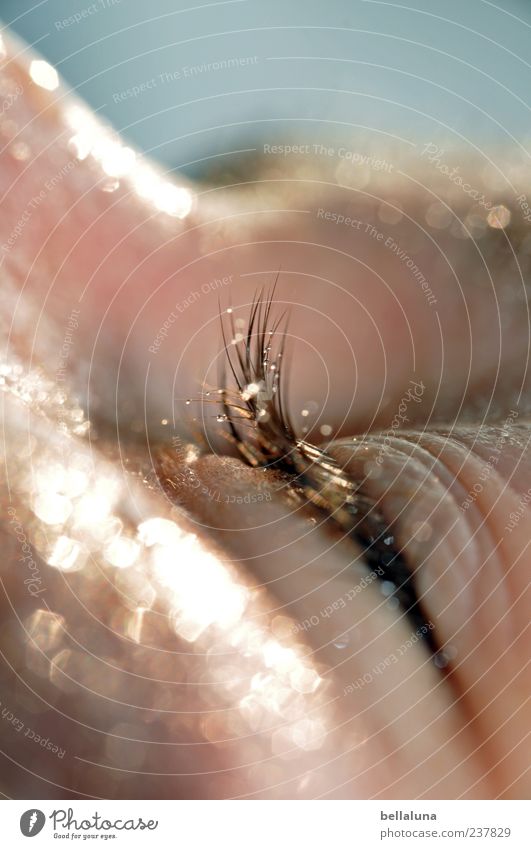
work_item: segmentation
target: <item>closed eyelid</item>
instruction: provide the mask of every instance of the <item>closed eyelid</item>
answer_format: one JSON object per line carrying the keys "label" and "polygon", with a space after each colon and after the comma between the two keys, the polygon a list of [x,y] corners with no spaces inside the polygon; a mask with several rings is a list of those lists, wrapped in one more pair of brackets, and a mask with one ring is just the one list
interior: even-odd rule
{"label": "closed eyelid", "polygon": [[[270,379],[264,369],[263,338],[260,334],[247,342],[246,355],[238,360],[233,373],[244,407],[236,407],[256,429],[250,437],[240,431],[238,421],[231,419],[233,407],[225,398],[225,418],[231,422],[232,436],[247,460],[279,471],[294,481],[295,491],[333,518],[336,526],[347,532],[338,543],[323,547],[323,523],[313,528],[296,528],[305,516],[283,495],[274,494],[275,504],[260,510],[243,508],[243,517],[232,511],[205,507],[211,521],[241,521],[236,536],[233,528],[226,545],[241,551],[251,569],[309,622],[316,616],[313,604],[349,581],[356,583],[352,552],[342,547],[346,536],[356,539],[355,524],[368,528],[362,541],[386,534],[393,540],[392,554],[407,562],[410,574],[404,581],[395,561],[383,578],[406,609],[421,611],[416,624],[429,627],[438,665],[449,669],[451,686],[472,718],[488,700],[489,694],[502,684],[495,711],[482,709],[477,720],[484,734],[498,728],[503,713],[513,715],[526,691],[522,677],[522,638],[529,621],[529,588],[525,556],[531,523],[523,510],[519,531],[507,537],[509,517],[518,502],[529,473],[529,423],[517,410],[511,410],[499,425],[439,427],[416,432],[397,428],[327,444],[325,452],[296,437],[272,394],[256,399],[244,385],[253,376],[258,382]],[[326,625],[309,636],[316,650],[344,643],[337,631],[345,617],[337,614],[331,632]],[[518,724],[510,723],[508,737],[491,745],[494,757],[500,757],[519,734]],[[367,595],[372,613],[385,607],[372,588]],[[212,457],[202,465],[215,481],[217,459]],[[247,486],[257,485],[257,471],[247,470]],[[404,590],[409,586],[413,591],[404,604]],[[201,513],[205,508],[196,498],[194,506]],[[171,472],[171,458],[163,475]]]}
{"label": "closed eyelid", "polygon": [[[498,546],[491,535],[489,515],[479,523],[477,504],[467,504],[467,487],[473,487],[474,465],[473,453],[464,451],[460,467],[453,470],[450,459],[459,445],[457,429],[447,434],[427,431],[408,437],[407,432],[393,425],[383,436],[376,433],[342,443],[333,442],[324,450],[297,436],[288,412],[290,405],[283,386],[285,329],[278,332],[285,315],[276,318],[272,307],[279,274],[268,293],[259,292],[251,305],[246,334],[236,334],[233,309],[228,310],[229,332],[225,328],[225,317],[221,315],[221,329],[233,390],[219,389],[212,400],[225,411],[217,420],[227,422],[229,439],[249,464],[271,469],[285,476],[278,489],[291,491],[298,511],[306,502],[317,510],[317,516],[327,515],[343,536],[355,542],[364,552],[365,561],[379,581],[382,590],[401,608],[434,651],[442,644],[431,623],[428,631],[425,604],[417,592],[418,557],[424,553],[417,540],[435,538],[429,507],[445,530],[433,556],[445,558],[452,554],[462,575],[474,570],[483,555],[493,569],[499,560]],[[522,450],[527,429],[514,410],[505,421],[512,431],[495,442],[496,427],[474,439],[486,452],[490,440],[497,452],[510,441]],[[186,466],[186,458],[173,459],[164,452],[160,472],[178,499],[183,490],[172,480],[173,462]],[[412,381],[400,407],[421,402],[426,388],[423,381]],[[435,661],[440,668],[449,664],[449,652],[437,651]],[[489,459],[489,474],[495,476],[499,458],[497,453]],[[267,556],[271,553],[267,540],[260,551]],[[195,492],[191,499],[194,506],[201,508]],[[498,602],[506,588],[500,580]],[[484,502],[474,489],[472,501]],[[438,456],[437,445],[446,458],[446,465]],[[423,486],[428,496],[422,499],[418,496]],[[451,507],[461,501],[460,513]],[[402,492],[410,494],[401,500]]]}

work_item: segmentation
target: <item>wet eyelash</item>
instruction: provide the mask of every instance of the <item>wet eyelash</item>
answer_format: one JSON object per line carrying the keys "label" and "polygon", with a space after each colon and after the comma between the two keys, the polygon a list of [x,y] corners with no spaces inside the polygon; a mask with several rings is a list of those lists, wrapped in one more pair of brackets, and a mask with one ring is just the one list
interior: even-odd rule
{"label": "wet eyelash", "polygon": [[[226,354],[225,365],[221,372],[218,399],[223,411],[216,418],[227,425],[226,437],[231,441],[245,461],[251,466],[274,469],[284,474],[299,497],[330,518],[339,529],[362,547],[367,564],[377,577],[392,586],[392,594],[433,652],[437,651],[432,631],[428,626],[415,590],[413,576],[403,556],[396,546],[393,533],[371,499],[362,492],[359,486],[325,450],[298,436],[289,415],[285,342],[289,317],[287,311],[273,318],[273,303],[278,276],[271,287],[259,291],[251,306],[246,332],[238,334],[232,308],[220,313],[221,331]],[[234,389],[229,389],[227,383],[227,369],[234,382]]]}

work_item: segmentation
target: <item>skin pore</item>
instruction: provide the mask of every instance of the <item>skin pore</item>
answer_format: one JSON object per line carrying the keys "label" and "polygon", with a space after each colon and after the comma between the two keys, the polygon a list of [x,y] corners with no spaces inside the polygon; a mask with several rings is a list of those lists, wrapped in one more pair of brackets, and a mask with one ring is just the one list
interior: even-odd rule
{"label": "skin pore", "polygon": [[[221,189],[176,183],[172,193],[166,176],[125,152],[123,143],[46,76],[26,47],[7,43],[2,79],[15,98],[1,129],[2,325],[7,361],[21,367],[5,380],[3,502],[16,512],[4,518],[0,642],[6,713],[2,727],[2,792],[9,796],[328,797],[394,798],[521,797],[527,792],[529,572],[528,319],[525,280],[529,272],[528,225],[510,187],[493,188],[483,163],[466,163],[471,183],[489,195],[495,214],[482,210],[423,155],[408,159],[397,149],[393,176],[377,174],[360,190],[348,171],[338,176],[324,163],[302,179],[292,167],[284,174],[265,165],[247,185]],[[297,428],[313,441],[331,440],[330,453],[377,501],[410,560],[426,615],[449,659],[441,671],[363,564],[362,551],[324,521],[313,521],[277,473],[246,467],[222,437],[215,408],[185,401],[217,383],[224,352],[219,333],[219,304],[245,323],[257,289],[280,271],[274,308],[290,310],[287,345],[291,411]],[[32,735],[18,736],[13,719],[65,749],[65,758],[45,757]],[[73,459],[90,485],[81,496],[68,472]],[[41,581],[29,592],[20,570]],[[112,490],[112,513],[97,513]],[[419,404],[407,391],[422,386]]]}

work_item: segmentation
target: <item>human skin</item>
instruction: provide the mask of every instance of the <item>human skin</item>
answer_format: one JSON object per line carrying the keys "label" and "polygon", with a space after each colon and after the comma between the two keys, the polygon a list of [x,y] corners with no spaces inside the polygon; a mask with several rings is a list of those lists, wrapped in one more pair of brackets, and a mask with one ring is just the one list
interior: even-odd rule
{"label": "human skin", "polygon": [[[529,621],[529,512],[519,507],[530,486],[526,386],[529,321],[523,283],[528,272],[527,226],[509,188],[491,190],[492,202],[512,211],[510,229],[484,224],[477,241],[428,224],[437,197],[470,229],[471,199],[448,182],[421,156],[408,160],[398,150],[392,175],[360,190],[320,165],[308,174],[268,172],[247,186],[216,190],[183,185],[193,202],[183,219],[156,209],[157,186],[139,196],[139,166],[116,178],[115,147],[98,153],[99,125],[86,111],[73,128],[72,101],[62,88],[42,89],[27,73],[34,58],[17,42],[7,45],[3,87],[18,92],[0,129],[6,138],[1,157],[2,244],[7,244],[25,211],[27,220],[4,254],[3,322],[8,354],[49,380],[43,398],[25,396],[17,377],[4,396],[6,460],[3,495],[32,539],[49,593],[32,597],[16,569],[21,543],[9,518],[2,528],[8,555],[2,567],[3,677],[14,688],[9,710],[44,737],[59,738],[68,756],[50,759],[3,723],[4,793],[17,798],[80,795],[134,797],[225,796],[432,798],[526,796],[529,722],[526,632]],[[366,484],[407,550],[427,616],[440,645],[453,648],[448,669],[439,671],[419,641],[402,651],[411,635],[407,622],[371,581],[345,605],[336,603],[366,576],[360,551],[327,522],[316,523],[273,474],[248,468],[229,453],[213,408],[184,404],[218,379],[217,362],[225,356],[219,333],[219,306],[245,317],[258,287],[280,272],[274,309],[289,305],[290,403],[298,426],[302,406],[316,400],[321,413],[308,421],[315,440],[323,423],[343,437],[330,450],[357,480],[369,476]],[[91,528],[91,565],[70,574],[50,565],[43,534],[59,535],[58,524],[40,526],[34,502],[40,460],[65,462],[72,449],[91,464],[91,486],[115,478],[115,509],[128,540],[145,519],[162,516],[199,538],[203,551],[230,565],[231,582],[248,588],[249,604],[240,620],[249,628],[260,622],[259,649],[232,645],[234,625],[208,627],[191,643],[170,627],[176,610],[164,608],[168,586],[152,580],[149,544],[133,570],[102,567],[106,545]],[[269,660],[272,639],[283,641],[323,679],[314,692],[292,684],[300,673]],[[59,383],[69,405],[84,408],[93,428],[87,437],[68,424],[68,449],[59,436],[64,417],[51,396]],[[437,303],[433,307],[403,261],[385,244],[388,238],[403,246],[427,278]],[[274,669],[276,690],[251,703],[245,686]],[[186,441],[205,427],[204,457],[177,453],[170,437]],[[409,403],[399,430],[391,424],[412,379],[423,386],[421,403]],[[57,368],[73,308],[77,319],[60,381]],[[169,492],[165,479],[191,474],[193,482]],[[174,542],[176,564],[189,562],[182,537]],[[39,632],[39,609],[59,617]],[[315,747],[304,743],[313,719],[312,733],[327,732]],[[358,447],[349,437],[370,428],[373,436]],[[358,224],[338,224],[320,210],[350,217]],[[153,343],[171,312],[176,314],[159,346]],[[471,162],[470,183],[482,186],[478,164]],[[32,643],[17,621],[38,629]],[[460,509],[479,480],[482,486],[467,508]],[[215,694],[205,703],[200,686],[207,684]],[[75,538],[65,518],[61,535]],[[78,161],[83,145],[93,150]],[[519,520],[508,532],[511,513]],[[384,673],[370,673],[384,661]]]}

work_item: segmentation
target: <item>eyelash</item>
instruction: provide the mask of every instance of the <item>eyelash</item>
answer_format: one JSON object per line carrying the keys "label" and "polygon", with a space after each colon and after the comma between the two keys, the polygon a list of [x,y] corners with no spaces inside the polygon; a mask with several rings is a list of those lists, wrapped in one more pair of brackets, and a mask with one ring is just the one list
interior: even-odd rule
{"label": "eyelash", "polygon": [[[444,666],[442,655],[438,656],[432,629],[428,627],[415,591],[413,576],[402,554],[394,545],[394,535],[372,501],[325,450],[297,436],[288,413],[287,384],[284,377],[285,345],[288,322],[287,311],[272,321],[273,302],[278,279],[278,274],[271,288],[260,290],[252,302],[246,333],[237,335],[232,307],[220,313],[221,330],[226,356],[221,372],[217,403],[221,404],[223,413],[217,416],[218,421],[227,423],[229,432],[224,434],[236,448],[245,462],[254,467],[271,468],[283,473],[302,501],[330,519],[342,533],[362,546],[367,565],[381,581],[393,583],[393,594],[436,658],[438,667]],[[227,366],[235,383],[234,391],[227,388]]]}

